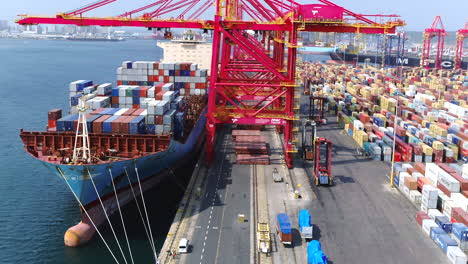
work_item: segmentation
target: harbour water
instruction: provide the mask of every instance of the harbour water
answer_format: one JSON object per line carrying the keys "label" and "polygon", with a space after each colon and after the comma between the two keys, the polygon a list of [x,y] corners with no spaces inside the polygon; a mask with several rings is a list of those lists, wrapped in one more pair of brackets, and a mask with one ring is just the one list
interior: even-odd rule
{"label": "harbour water", "polygon": [[[159,60],[162,56],[162,50],[155,46],[155,41],[91,42],[72,42],[60,40],[44,40],[0,39],[0,189],[0,263],[114,263],[113,259],[97,235],[90,244],[80,248],[69,248],[63,245],[63,235],[68,228],[79,221],[80,214],[78,205],[64,182],[26,154],[18,135],[19,129],[44,131],[47,121],[47,111],[53,108],[68,109],[68,82],[80,79],[90,79],[98,83],[115,82],[117,68],[124,60]],[[171,179],[145,194],[151,224],[157,248],[161,247],[169,226],[187,182],[187,177],[176,181]],[[150,247],[135,204],[129,204],[123,211],[135,263],[153,263]],[[124,233],[117,213],[111,219],[121,244],[126,245]],[[116,255],[121,255],[109,227],[103,227],[104,236]],[[128,251],[124,248],[128,260],[131,264]],[[183,175],[191,175],[189,169]],[[125,263],[120,256],[119,263]]]}

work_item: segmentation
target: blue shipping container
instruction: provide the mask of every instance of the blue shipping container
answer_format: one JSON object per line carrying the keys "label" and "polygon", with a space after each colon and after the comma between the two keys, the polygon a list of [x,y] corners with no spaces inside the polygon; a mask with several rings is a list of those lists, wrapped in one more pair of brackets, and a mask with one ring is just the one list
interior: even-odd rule
{"label": "blue shipping container", "polygon": [[459,239],[461,241],[468,241],[468,227],[462,223],[453,223],[452,226],[452,231],[453,235]]}
{"label": "blue shipping container", "polygon": [[93,128],[92,123],[97,119],[101,117],[101,115],[91,115],[86,118],[88,133],[93,133]]}
{"label": "blue shipping container", "polygon": [[145,120],[145,116],[138,116],[132,120],[129,125],[129,130],[130,134],[144,134],[146,133]]}
{"label": "blue shipping container", "polygon": [[103,122],[103,133],[111,133],[112,131],[112,121],[120,117],[121,116],[113,116],[111,117],[110,117]]}
{"label": "blue shipping container", "polygon": [[282,214],[278,214],[277,217],[278,224],[280,228],[282,233],[287,234],[291,233],[291,225],[289,219],[289,217],[284,213],[280,213]]}
{"label": "blue shipping container", "polygon": [[155,125],[153,124],[147,124],[146,127],[146,133],[149,134],[153,134],[154,136],[155,132]]}
{"label": "blue shipping container", "polygon": [[447,234],[442,228],[438,227],[432,227],[430,233],[430,235],[431,239],[435,241],[436,237],[442,234]]}
{"label": "blue shipping container", "polygon": [[112,90],[112,96],[117,97],[119,96],[119,88],[118,87],[114,87]]}
{"label": "blue shipping container", "polygon": [[446,234],[441,234],[437,235],[436,233],[436,236],[434,240],[435,242],[442,250],[446,255],[447,251],[447,247],[452,246],[457,246],[457,242],[444,232]]}
{"label": "blue shipping container", "polygon": [[311,216],[308,210],[306,209],[300,210],[298,220],[300,229],[302,230],[303,227],[310,227],[311,225]]}
{"label": "blue shipping container", "polygon": [[108,115],[112,115],[121,110],[121,108],[110,108],[109,112],[105,113]]}

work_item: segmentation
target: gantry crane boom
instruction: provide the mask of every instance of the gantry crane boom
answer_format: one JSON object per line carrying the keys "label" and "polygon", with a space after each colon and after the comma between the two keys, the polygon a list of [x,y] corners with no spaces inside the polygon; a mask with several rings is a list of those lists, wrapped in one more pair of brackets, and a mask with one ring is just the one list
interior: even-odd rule
{"label": "gantry crane boom", "polygon": [[[283,134],[283,146],[285,159],[288,167],[292,167],[292,153],[296,152],[293,128],[296,118],[294,100],[297,40],[299,31],[331,32],[347,32],[375,34],[395,33],[397,27],[405,24],[395,15],[386,16],[382,15],[370,16],[360,15],[326,0],[319,0],[322,4],[314,4],[302,5],[292,0],[160,0],[114,17],[100,18],[83,16],[86,12],[116,1],[109,0],[96,2],[72,12],[60,14],[53,17],[24,16],[16,22],[23,25],[48,24],[63,24],[83,26],[125,26],[155,28],[184,28],[213,30],[212,61],[208,96],[206,134],[207,138],[206,143],[207,161],[213,158],[214,142],[218,125],[226,123],[261,125],[275,125]],[[212,19],[200,19],[203,15],[208,16],[208,10],[214,6]],[[386,22],[377,23],[367,17],[390,19]],[[254,34],[248,30],[255,30]]]}

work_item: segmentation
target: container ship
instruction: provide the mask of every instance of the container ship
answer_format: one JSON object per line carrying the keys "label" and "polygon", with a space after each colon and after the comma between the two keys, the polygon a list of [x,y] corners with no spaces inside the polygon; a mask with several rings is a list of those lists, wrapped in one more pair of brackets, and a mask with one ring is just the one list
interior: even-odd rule
{"label": "container ship", "polygon": [[96,84],[88,80],[73,81],[69,87],[70,110],[68,115],[62,115],[62,109],[55,109],[48,112],[48,122],[46,132],[36,132],[21,130],[20,135],[27,153],[39,161],[65,182],[79,203],[82,213],[81,222],[67,230],[65,234],[65,244],[69,246],[79,246],[90,240],[96,231],[94,225],[98,226],[106,220],[106,214],[110,215],[120,207],[133,200],[141,193],[157,184],[166,177],[175,177],[174,171],[187,165],[196,158],[204,137],[206,91],[208,83],[208,70],[199,69],[196,63],[168,63],[149,61],[125,61],[117,70],[117,84],[114,88],[113,83]]}

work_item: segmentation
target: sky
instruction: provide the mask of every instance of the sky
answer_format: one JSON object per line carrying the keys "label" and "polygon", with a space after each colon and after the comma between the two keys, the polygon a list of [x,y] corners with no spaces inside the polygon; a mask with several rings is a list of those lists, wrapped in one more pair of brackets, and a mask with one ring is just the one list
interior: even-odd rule
{"label": "sky", "polygon": [[[356,13],[365,14],[399,14],[407,24],[403,29],[407,31],[420,31],[430,26],[435,16],[440,14],[446,30],[451,31],[455,31],[463,27],[468,18],[468,0],[360,0],[331,0],[336,4],[340,5]],[[60,12],[72,10],[86,4],[95,1],[93,0],[14,0],[2,5],[0,9],[0,19],[14,20],[18,14],[42,15],[53,15]],[[113,16],[145,5],[157,1],[155,0],[119,0],[94,12],[89,14],[100,16]],[[319,3],[317,0],[298,0],[303,4],[314,4]]]}

